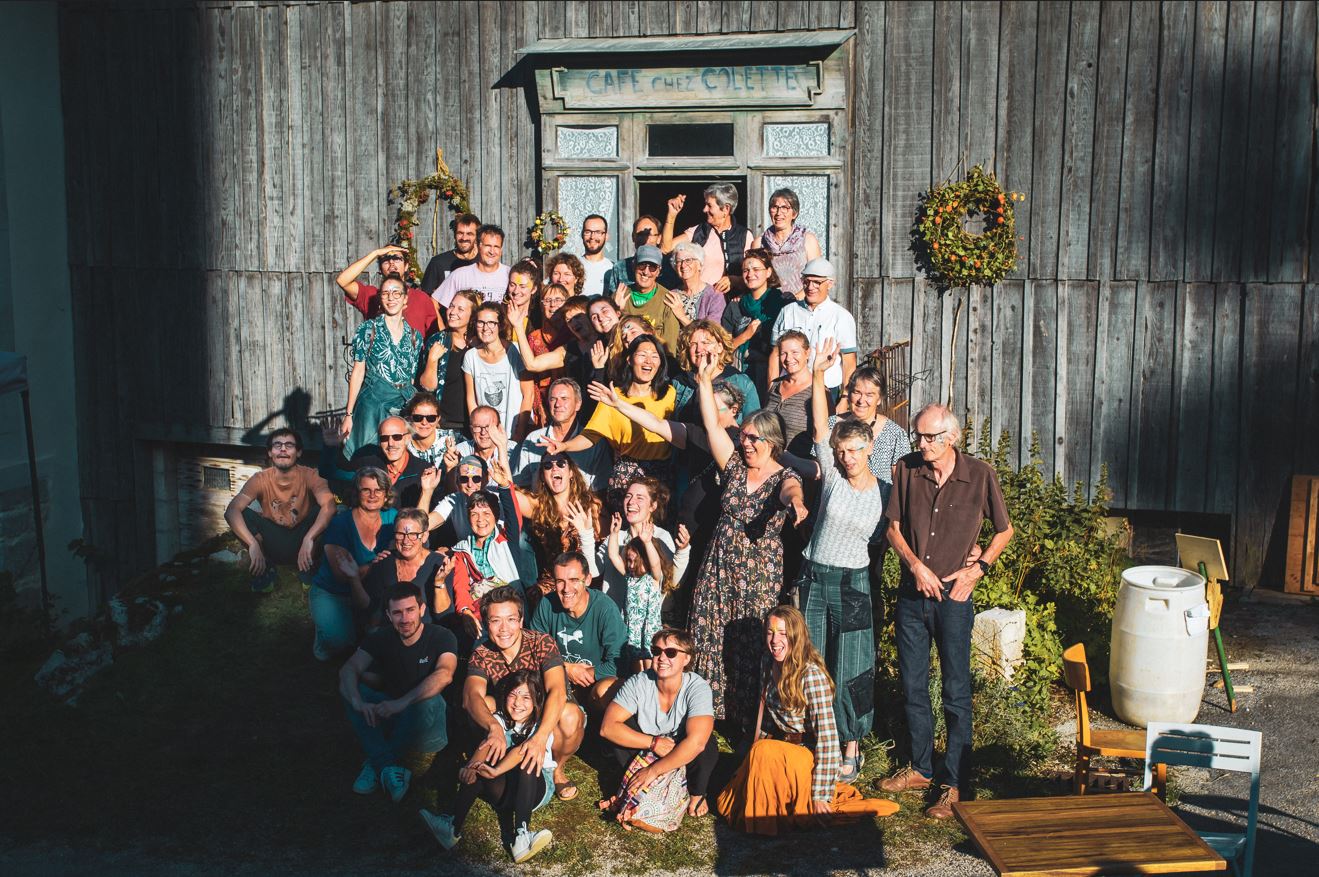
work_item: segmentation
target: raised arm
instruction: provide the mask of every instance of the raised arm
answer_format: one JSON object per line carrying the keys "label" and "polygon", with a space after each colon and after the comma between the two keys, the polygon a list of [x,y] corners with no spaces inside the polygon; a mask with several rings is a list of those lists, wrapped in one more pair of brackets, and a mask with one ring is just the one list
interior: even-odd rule
{"label": "raised arm", "polygon": [[721,367],[711,353],[703,357],[697,372],[697,388],[702,419],[711,453],[720,469],[724,468],[735,450],[733,442],[718,422],[717,406],[713,389],[713,382]]}
{"label": "raised arm", "polygon": [[687,430],[684,424],[659,418],[643,407],[626,401],[610,386],[593,381],[587,388],[588,395],[598,403],[606,405],[615,409],[626,418],[646,430],[655,433],[678,449],[684,449],[687,445]]}
{"label": "raised arm", "polygon": [[543,354],[535,354],[529,342],[524,325],[527,312],[527,303],[519,306],[509,301],[507,307],[508,319],[511,324],[516,344],[522,359],[525,370],[529,372],[540,373],[560,368],[564,365],[566,357],[566,346],[562,346]]}
{"label": "raised arm", "polygon": [[[830,337],[820,341],[812,370],[812,393],[811,397],[812,433],[813,442],[827,441],[829,437],[829,405],[824,373],[837,361],[839,347],[838,342]],[[826,461],[820,461],[822,471]]]}
{"label": "raised arm", "polygon": [[376,259],[388,252],[396,252],[402,255],[406,255],[406,250],[402,247],[390,245],[372,250],[344,269],[336,278],[336,283],[343,291],[350,301],[356,301],[359,291],[359,283],[357,279]]}
{"label": "raised arm", "polygon": [[660,251],[666,255],[672,252],[677,241],[674,231],[677,218],[685,205],[686,195],[680,194],[668,200],[666,217],[661,234]]}

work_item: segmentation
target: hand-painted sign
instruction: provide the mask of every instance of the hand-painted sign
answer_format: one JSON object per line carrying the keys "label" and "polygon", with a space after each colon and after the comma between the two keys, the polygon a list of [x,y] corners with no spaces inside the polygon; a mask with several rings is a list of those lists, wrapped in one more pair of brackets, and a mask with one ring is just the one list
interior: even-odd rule
{"label": "hand-painted sign", "polygon": [[554,68],[551,72],[552,96],[563,101],[564,109],[613,109],[690,108],[696,106],[810,106],[823,87],[823,72],[820,63],[782,65],[752,65],[664,68],[594,68],[574,69]]}

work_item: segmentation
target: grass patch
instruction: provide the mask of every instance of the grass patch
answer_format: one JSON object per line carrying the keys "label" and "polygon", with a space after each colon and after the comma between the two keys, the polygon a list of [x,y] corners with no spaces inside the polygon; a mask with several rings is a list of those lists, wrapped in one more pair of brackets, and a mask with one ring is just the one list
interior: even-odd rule
{"label": "grass patch", "polygon": [[[180,580],[142,579],[137,588],[181,607],[161,639],[144,649],[125,652],[87,688],[74,707],[57,703],[35,688],[31,678],[41,659],[9,659],[0,678],[0,736],[7,759],[3,794],[9,803],[3,839],[18,844],[75,843],[108,853],[126,851],[196,862],[221,871],[226,864],[369,871],[507,873],[515,870],[499,843],[497,819],[479,802],[469,818],[462,844],[447,856],[437,848],[416,812],[446,800],[453,788],[453,764],[443,754],[415,779],[407,800],[395,807],[381,794],[361,798],[349,791],[362,759],[337,695],[337,666],[319,664],[310,655],[312,632],[302,588],[293,576],[282,573],[274,595],[252,596],[242,569],[205,563],[163,569]],[[924,819],[919,796],[902,796],[902,811],[888,819],[773,839],[739,836],[711,818],[686,820],[679,830],[664,837],[625,831],[601,818],[595,806],[605,784],[611,792],[621,773],[610,756],[590,749],[567,765],[581,792],[573,802],[553,802],[534,817],[534,827],[550,827],[556,842],[529,866],[532,873],[607,873],[628,875],[651,872],[796,873],[917,866],[933,850],[944,852],[966,840],[958,825]],[[887,750],[871,738],[859,786],[865,790],[892,767]],[[996,794],[1018,786],[1005,755],[1002,770],[987,770]],[[736,767],[732,757],[722,759],[715,778],[716,790]],[[987,730],[996,735],[1016,733],[1006,725]],[[978,741],[993,761],[994,748]]]}

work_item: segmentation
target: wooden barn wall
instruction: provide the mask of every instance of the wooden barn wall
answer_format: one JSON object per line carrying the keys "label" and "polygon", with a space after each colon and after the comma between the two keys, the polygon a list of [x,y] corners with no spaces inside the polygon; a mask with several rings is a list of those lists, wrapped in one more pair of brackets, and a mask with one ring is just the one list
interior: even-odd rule
{"label": "wooden barn wall", "polygon": [[[1289,474],[1319,469],[1319,289],[1312,281],[1316,11],[1315,2],[910,2],[582,2],[62,4],[61,54],[78,378],[85,410],[81,466],[90,543],[105,551],[106,590],[151,561],[150,441],[250,442],[270,423],[343,404],[342,342],[357,321],[332,284],[337,270],[384,239],[393,214],[383,195],[391,183],[429,171],[436,146],[472,189],[474,211],[518,236],[538,208],[537,130],[522,89],[496,86],[522,46],[540,38],[856,28],[851,198],[854,250],[842,266],[867,346],[912,339],[913,404],[949,397],[972,421],[1011,431],[1022,459],[1026,435],[1038,433],[1045,467],[1091,486],[1105,465],[1117,507],[1233,514],[1232,560],[1240,580],[1257,579]],[[1021,191],[1019,269],[995,287],[938,295],[916,271],[908,240],[919,192],[979,161],[992,166],[1009,188]],[[422,211],[421,251],[430,251],[430,212]]]}

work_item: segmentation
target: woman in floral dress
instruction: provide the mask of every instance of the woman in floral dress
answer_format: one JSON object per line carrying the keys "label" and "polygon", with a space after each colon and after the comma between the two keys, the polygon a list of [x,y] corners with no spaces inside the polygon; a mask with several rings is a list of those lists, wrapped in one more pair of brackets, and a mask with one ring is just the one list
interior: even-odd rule
{"label": "woman in floral dress", "polygon": [[349,459],[358,448],[376,441],[378,425],[388,417],[397,415],[413,396],[413,382],[417,373],[423,339],[419,332],[405,322],[403,315],[406,293],[403,281],[396,275],[391,275],[381,283],[380,294],[382,314],[359,324],[352,345],[353,368],[350,374],[347,413],[341,428],[345,440],[344,456]]}
{"label": "woman in floral dress", "polygon": [[716,718],[727,719],[737,733],[747,730],[754,720],[764,616],[776,603],[782,585],[783,561],[780,531],[790,508],[797,526],[807,517],[799,475],[778,463],[784,447],[782,420],[775,412],[757,412],[743,421],[738,446],[719,425],[713,383],[721,368],[718,360],[708,353],[698,362],[697,381],[701,412],[712,455],[721,471],[723,483],[722,512],[696,582],[689,621],[696,646],[693,670],[711,683]]}

